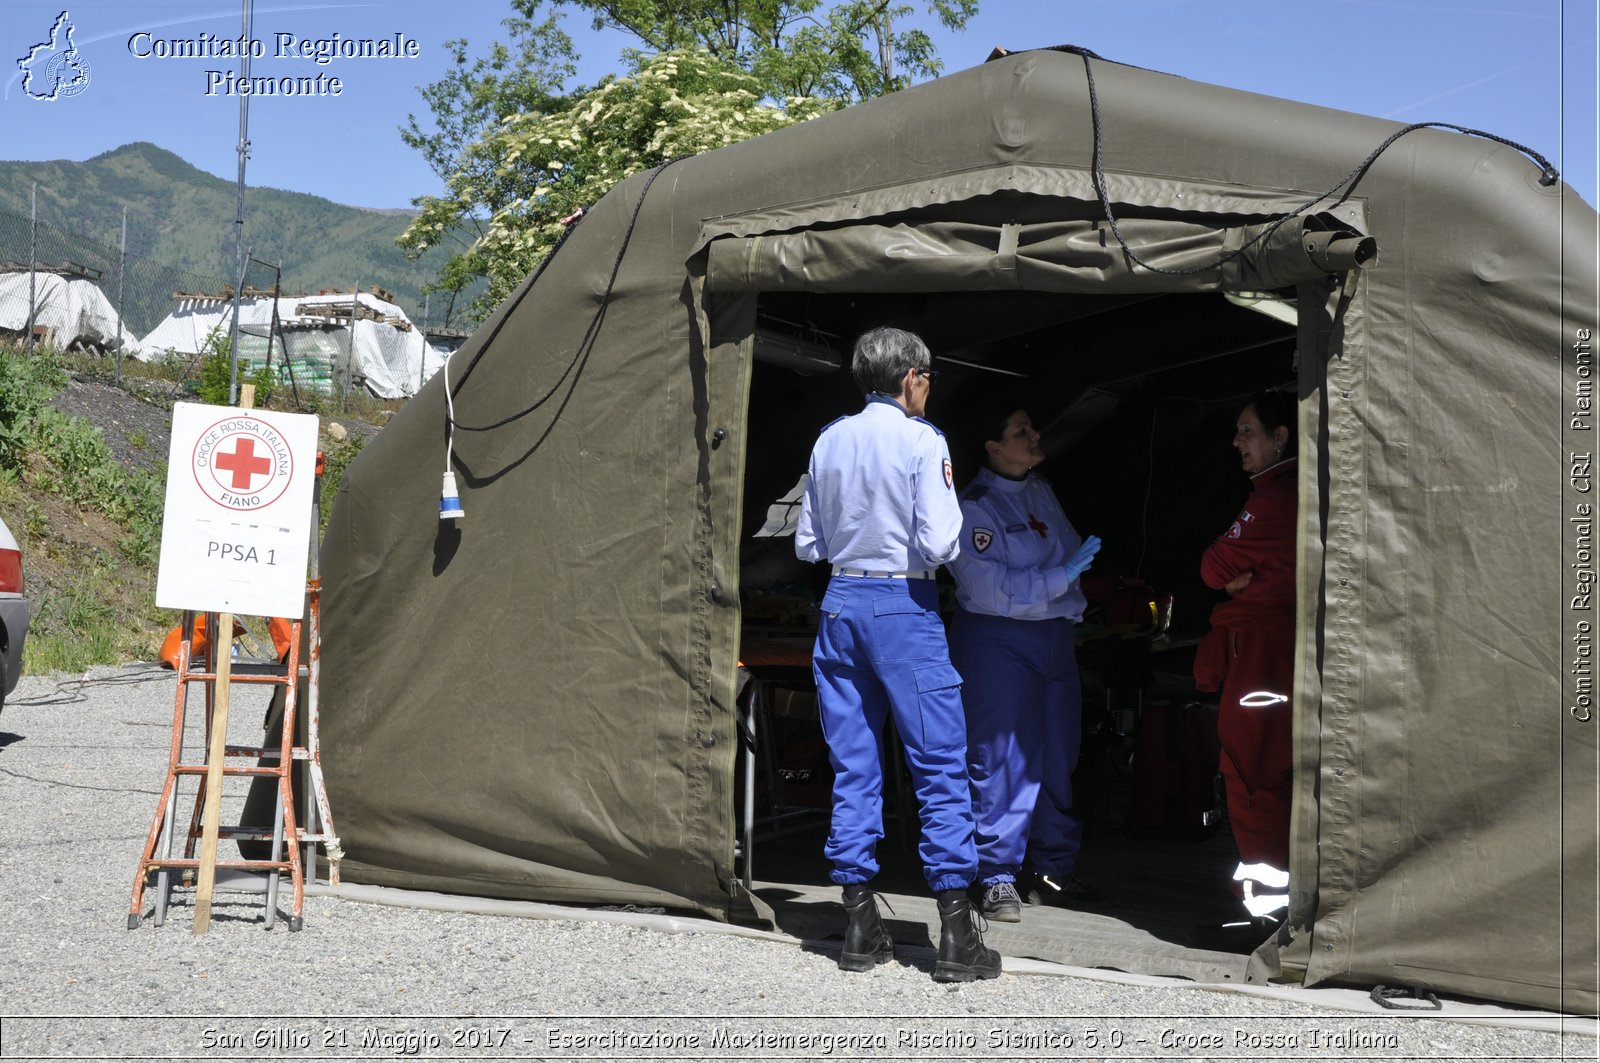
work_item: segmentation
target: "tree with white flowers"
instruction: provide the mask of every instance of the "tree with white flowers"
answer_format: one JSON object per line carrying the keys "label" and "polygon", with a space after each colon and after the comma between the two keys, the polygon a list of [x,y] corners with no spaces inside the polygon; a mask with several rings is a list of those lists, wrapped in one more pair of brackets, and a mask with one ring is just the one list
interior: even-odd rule
{"label": "tree with white flowers", "polygon": [[[552,0],[590,13],[596,24],[633,34],[646,48],[627,52],[633,72],[564,94],[576,55],[555,14],[539,17],[546,0],[511,0],[515,15],[502,22],[512,40],[469,63],[467,41],[450,41],[457,66],[446,78],[421,90],[434,118],[432,130],[412,115],[401,134],[445,181],[445,193],[414,200],[421,212],[399,241],[413,255],[442,244],[461,248],[443,268],[436,288],[453,293],[479,290],[470,311],[480,317],[509,294],[555,244],[568,217],[632,174],[669,160],[735,143],[898,88],[941,71],[929,37],[906,22],[916,11],[910,4],[875,0]],[[979,0],[924,0],[927,14],[955,29],[976,13]]]}
{"label": "tree with white flowers", "polygon": [[419,199],[422,212],[401,238],[402,245],[416,254],[441,241],[492,203],[475,242],[450,261],[440,286],[457,290],[479,277],[488,280],[488,290],[476,301],[475,309],[486,312],[509,294],[556,243],[570,214],[595,202],[625,177],[677,157],[697,154],[791,125],[837,107],[837,101],[792,98],[781,107],[763,100],[757,78],[718,61],[702,50],[669,52],[647,59],[632,76],[606,80],[559,111],[514,115],[464,150],[461,166],[448,178],[448,195]]}

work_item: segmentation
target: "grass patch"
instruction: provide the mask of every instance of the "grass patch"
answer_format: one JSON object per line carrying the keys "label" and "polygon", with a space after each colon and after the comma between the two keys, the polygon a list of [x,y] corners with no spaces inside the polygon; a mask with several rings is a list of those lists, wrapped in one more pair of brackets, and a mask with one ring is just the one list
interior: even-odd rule
{"label": "grass patch", "polygon": [[[32,621],[25,649],[25,673],[78,672],[94,664],[116,663],[132,659],[152,659],[158,643],[153,637],[161,619],[152,607],[147,613],[129,593],[120,572],[89,571],[65,588],[42,597]],[[153,587],[147,587],[145,600],[153,602]]]}
{"label": "grass patch", "polygon": [[25,674],[80,670],[90,665],[153,658],[170,620],[170,613],[154,607],[154,581],[164,500],[164,484],[147,473],[125,469],[113,457],[98,428],[83,419],[65,416],[47,403],[68,381],[59,358],[49,350],[30,356],[0,350],[0,491],[0,516],[19,540],[31,617],[24,653]]}
{"label": "grass patch", "polygon": [[[154,607],[154,568],[128,561],[99,546],[54,540],[29,533],[22,545],[32,615],[24,653],[24,673],[78,672],[92,665],[154,659],[162,637],[174,621],[172,612]],[[9,507],[0,500],[0,512]]]}

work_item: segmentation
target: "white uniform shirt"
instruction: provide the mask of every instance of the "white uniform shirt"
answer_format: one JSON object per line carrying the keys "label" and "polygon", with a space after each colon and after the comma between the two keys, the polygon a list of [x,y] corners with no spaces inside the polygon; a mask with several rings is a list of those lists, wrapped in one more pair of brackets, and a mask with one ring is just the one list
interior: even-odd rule
{"label": "white uniform shirt", "polygon": [[964,524],[960,557],[951,567],[957,582],[957,603],[970,612],[1031,620],[1062,618],[1081,620],[1087,602],[1076,579],[1069,581],[1063,567],[1082,542],[1044,478],[1031,474],[1019,481],[1006,479],[985,466],[962,494],[961,507]]}
{"label": "white uniform shirt", "polygon": [[942,434],[927,421],[908,415],[897,402],[875,393],[861,413],[836,420],[823,429],[813,449],[796,534],[796,554],[802,560],[877,571],[931,570],[950,561],[959,554],[962,514],[954,490],[948,448]]}

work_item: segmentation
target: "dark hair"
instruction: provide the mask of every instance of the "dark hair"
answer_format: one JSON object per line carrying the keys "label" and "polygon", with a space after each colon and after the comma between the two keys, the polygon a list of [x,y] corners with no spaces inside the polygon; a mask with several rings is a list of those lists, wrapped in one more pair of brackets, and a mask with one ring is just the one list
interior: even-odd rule
{"label": "dark hair", "polygon": [[1019,393],[1011,391],[992,391],[980,384],[961,393],[958,407],[950,411],[948,417],[952,427],[946,428],[944,415],[940,419],[940,427],[945,429],[955,467],[957,491],[963,490],[979,470],[990,465],[987,442],[1003,442],[1008,419],[1015,413],[1028,410]]}
{"label": "dark hair", "polygon": [[983,420],[978,423],[985,443],[989,441],[1003,442],[1010,418],[1016,413],[1026,411],[1027,406],[1019,397],[1012,395],[1005,395],[992,400],[982,408]]}
{"label": "dark hair", "polygon": [[931,357],[927,347],[917,335],[897,328],[882,326],[863,333],[855,342],[852,363],[852,375],[862,394],[879,393],[895,396],[900,393],[902,380],[909,369],[926,369],[930,367]]}
{"label": "dark hair", "polygon": [[990,457],[987,450],[987,442],[1003,443],[1010,418],[1016,413],[1026,411],[1026,404],[1018,395],[1004,394],[993,398],[979,407],[981,419],[973,426],[976,455],[982,464],[988,464]]}
{"label": "dark hair", "polygon": [[1288,434],[1281,458],[1295,457],[1296,451],[1297,401],[1289,392],[1278,390],[1266,390],[1254,395],[1244,408],[1254,407],[1258,420],[1269,435],[1274,435],[1278,427],[1285,427]]}

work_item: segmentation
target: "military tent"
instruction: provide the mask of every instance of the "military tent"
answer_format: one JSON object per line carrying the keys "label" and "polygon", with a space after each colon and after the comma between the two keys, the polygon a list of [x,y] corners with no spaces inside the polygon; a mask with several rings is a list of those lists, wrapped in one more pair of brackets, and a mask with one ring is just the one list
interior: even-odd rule
{"label": "military tent", "polygon": [[[1297,390],[1302,454],[1293,898],[1288,931],[1256,953],[1255,973],[1309,984],[1424,983],[1437,991],[1572,1011],[1596,1010],[1596,732],[1593,683],[1592,332],[1596,325],[1596,214],[1539,158],[1500,141],[1265,98],[1052,48],[1011,55],[796,127],[631,177],[605,197],[365,451],[343,479],[325,542],[324,759],[352,880],[555,902],[664,905],[728,919],[751,907],[735,868],[736,681],[744,574],[761,517],[792,486],[818,428],[861,402],[838,363],[858,330],[886,322],[922,332],[943,372],[929,415],[955,433],[978,395],[1007,380],[1024,385],[1070,516],[1105,539],[1107,565],[1179,586],[1179,617],[1203,631],[1207,604],[1186,588],[1204,541],[1225,527],[1243,487],[1224,452],[1240,399],[1268,383]],[[460,482],[464,519],[438,521],[440,473],[449,461]]]}

